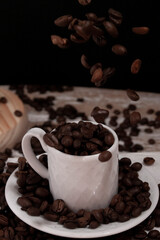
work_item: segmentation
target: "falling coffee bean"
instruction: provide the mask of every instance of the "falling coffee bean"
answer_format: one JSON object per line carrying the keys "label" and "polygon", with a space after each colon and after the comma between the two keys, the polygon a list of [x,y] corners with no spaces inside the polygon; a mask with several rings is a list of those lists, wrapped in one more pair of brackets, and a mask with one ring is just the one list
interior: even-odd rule
{"label": "falling coffee bean", "polygon": [[138,101],[139,99],[139,95],[136,93],[137,92],[131,89],[127,89],[126,94],[127,92],[128,97],[133,101]]}
{"label": "falling coffee bean", "polygon": [[90,69],[91,67],[88,62],[88,59],[87,58],[83,53],[81,57],[81,62],[82,66],[86,68],[86,69]]}
{"label": "falling coffee bean", "polygon": [[92,83],[95,83],[101,81],[101,80],[103,76],[103,72],[101,67],[100,67],[96,69],[93,74],[91,80]]}
{"label": "falling coffee bean", "polygon": [[104,151],[98,155],[100,156],[98,157],[99,161],[104,162],[109,161],[111,159],[112,155],[113,154],[109,151]]}
{"label": "falling coffee bean", "polygon": [[91,115],[95,120],[96,122],[100,123],[104,123],[105,119],[108,117],[109,113],[109,111],[105,109],[102,109],[98,107],[96,107],[92,110]]}
{"label": "falling coffee bean", "polygon": [[148,34],[149,30],[149,27],[144,26],[142,27],[132,27],[132,32],[139,35],[143,35]]}
{"label": "falling coffee bean", "polygon": [[109,8],[108,12],[110,21],[111,21],[116,25],[120,25],[122,22],[123,17],[121,13],[118,11],[112,8]]}
{"label": "falling coffee bean", "polygon": [[126,47],[120,44],[116,44],[112,46],[112,52],[116,54],[117,55],[123,56],[127,54],[127,51]]}
{"label": "falling coffee bean", "polygon": [[91,0],[78,0],[79,4],[83,5],[84,6],[85,6],[91,3]]}
{"label": "falling coffee bean", "polygon": [[65,15],[63,16],[62,16],[54,20],[54,24],[60,27],[65,27],[69,25],[69,24],[73,19],[74,18],[70,15]]}
{"label": "falling coffee bean", "polygon": [[109,35],[113,37],[113,38],[117,38],[119,35],[119,33],[116,26],[115,25],[115,24],[109,21],[104,21],[103,24],[105,28]]}
{"label": "falling coffee bean", "polygon": [[131,73],[133,74],[137,74],[140,70],[142,62],[140,59],[135,59],[137,60],[134,60],[131,66]]}

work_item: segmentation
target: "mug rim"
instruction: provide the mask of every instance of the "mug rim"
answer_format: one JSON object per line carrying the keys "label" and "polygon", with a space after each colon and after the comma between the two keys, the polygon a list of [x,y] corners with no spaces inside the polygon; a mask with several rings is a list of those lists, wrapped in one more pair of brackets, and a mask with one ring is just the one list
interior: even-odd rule
{"label": "mug rim", "polygon": [[[95,120],[95,122],[91,120],[79,120],[85,122],[90,122],[96,125],[100,124],[105,128],[112,134],[114,138],[114,142],[111,147],[106,150],[109,151],[112,153],[116,150],[116,146],[118,150],[118,137],[115,131],[110,127],[101,123],[97,123]],[[93,155],[95,157],[98,157],[99,156],[101,152],[96,154],[90,155],[81,155],[83,156],[68,154],[69,153],[65,153],[53,147],[50,147],[50,146],[46,144],[47,148],[50,148],[48,149],[53,150],[57,152],[63,156],[69,156],[71,157],[84,159],[84,158],[88,160],[91,158],[93,159]],[[70,121],[67,123],[77,123],[80,121]],[[51,132],[55,130],[53,128],[53,130]]]}

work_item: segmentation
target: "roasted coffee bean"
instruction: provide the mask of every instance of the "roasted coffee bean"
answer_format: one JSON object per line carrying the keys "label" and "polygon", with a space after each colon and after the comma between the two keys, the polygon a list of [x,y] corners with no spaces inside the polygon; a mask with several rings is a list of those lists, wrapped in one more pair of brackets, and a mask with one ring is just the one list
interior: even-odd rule
{"label": "roasted coffee bean", "polygon": [[101,67],[98,67],[98,69],[97,67],[93,73],[91,80],[92,83],[100,82],[103,76],[103,72]]}
{"label": "roasted coffee bean", "polygon": [[16,117],[20,117],[24,114],[19,110],[15,110],[14,113],[14,114]]}
{"label": "roasted coffee bean", "polygon": [[136,59],[132,62],[131,67],[131,73],[133,74],[137,74],[140,70],[142,62],[141,59]]}
{"label": "roasted coffee bean", "polygon": [[140,216],[141,212],[142,214],[142,208],[138,207],[137,207],[133,209],[131,213],[133,217],[137,217]]}
{"label": "roasted coffee bean", "polygon": [[101,80],[96,82],[95,81],[95,86],[99,87],[104,85],[108,79],[112,77],[115,73],[116,69],[113,67],[106,67],[108,68],[104,68],[103,71],[103,75]]}
{"label": "roasted coffee bean", "polygon": [[57,222],[59,220],[59,216],[55,213],[47,212],[46,211],[43,215],[45,219],[49,220],[50,221]]}
{"label": "roasted coffee bean", "polygon": [[55,147],[55,145],[57,145],[59,143],[58,140],[54,135],[50,133],[46,133],[43,137],[44,142],[49,146],[51,147]]}
{"label": "roasted coffee bean", "polygon": [[0,215],[0,225],[5,226],[7,226],[9,222],[7,217],[1,214]]}
{"label": "roasted coffee bean", "polygon": [[17,199],[17,203],[24,209],[26,209],[32,206],[32,202],[26,197],[20,197]]}
{"label": "roasted coffee bean", "polygon": [[97,221],[100,223],[103,223],[103,218],[102,209],[97,209],[99,210],[93,210],[91,213],[94,217],[96,220]]}
{"label": "roasted coffee bean", "polygon": [[142,27],[132,27],[132,32],[139,35],[143,35],[148,34],[149,30],[150,30],[149,27],[144,26]]}
{"label": "roasted coffee bean", "polygon": [[46,189],[42,187],[38,187],[35,192],[36,195],[42,198],[46,198],[49,194],[49,193],[48,189]]}
{"label": "roasted coffee bean", "polygon": [[56,45],[61,48],[68,48],[69,46],[69,40],[67,38],[63,38],[57,35],[51,35],[51,40],[54,46],[55,45]]}
{"label": "roasted coffee bean", "polygon": [[118,216],[118,221],[121,222],[125,222],[129,220],[130,220],[130,216],[127,214],[123,214]]}
{"label": "roasted coffee bean", "polygon": [[86,69],[90,69],[91,67],[88,62],[88,60],[86,56],[87,55],[82,54],[81,58],[81,62],[82,66],[86,68]]}
{"label": "roasted coffee bean", "polygon": [[70,15],[66,15],[62,16],[54,20],[54,24],[60,27],[67,27],[69,24],[73,19],[74,18]]}
{"label": "roasted coffee bean", "polygon": [[66,220],[63,225],[65,227],[69,229],[74,229],[78,227],[78,225],[77,221],[71,220]]}
{"label": "roasted coffee bean", "polygon": [[88,12],[90,13],[86,13],[85,15],[89,21],[90,20],[96,22],[98,18],[96,14],[92,12]]}
{"label": "roasted coffee bean", "polygon": [[106,109],[103,109],[98,107],[94,107],[94,108],[91,113],[91,116],[94,118],[96,122],[100,123],[104,123],[105,119],[108,117],[109,113],[110,112]]}
{"label": "roasted coffee bean", "polygon": [[58,199],[54,201],[52,205],[52,210],[57,213],[59,213],[63,211],[65,206],[65,204],[63,200],[59,199]]}
{"label": "roasted coffee bean", "polygon": [[105,36],[103,35],[94,35],[93,33],[92,38],[93,40],[96,44],[97,45],[100,47],[104,47],[107,43],[107,40]]}
{"label": "roasted coffee bean", "polygon": [[124,209],[125,209],[125,205],[124,201],[120,200],[122,201],[118,201],[115,206],[114,208],[116,212],[120,214],[123,213]]}
{"label": "roasted coffee bean", "polygon": [[135,234],[134,237],[137,239],[146,239],[147,235],[147,233],[143,230],[141,230],[141,231]]}
{"label": "roasted coffee bean", "polygon": [[113,154],[109,151],[104,151],[98,155],[100,156],[98,157],[99,161],[104,162],[109,161],[111,159],[112,155]]}
{"label": "roasted coffee bean", "polygon": [[159,236],[160,232],[159,231],[155,229],[156,230],[153,230],[149,231],[148,236],[149,237],[152,239],[158,238],[156,237]]}
{"label": "roasted coffee bean", "polygon": [[87,227],[88,223],[89,223],[88,219],[84,217],[81,217],[77,219],[78,227],[83,228]]}
{"label": "roasted coffee bean", "polygon": [[123,16],[122,15],[120,12],[112,8],[109,8],[108,12],[110,21],[112,21],[114,24],[119,25],[122,23]]}
{"label": "roasted coffee bean", "polygon": [[136,93],[137,92],[131,89],[127,89],[127,91],[126,91],[129,98],[133,101],[138,101],[139,99],[139,95]]}
{"label": "roasted coffee bean", "polygon": [[106,135],[104,139],[105,143],[109,146],[112,146],[114,143],[114,138],[112,134],[110,133]]}
{"label": "roasted coffee bean", "polygon": [[127,54],[127,51],[126,47],[120,44],[116,44],[112,46],[112,52],[116,54],[117,55],[123,56]]}
{"label": "roasted coffee bean", "polygon": [[105,28],[109,35],[110,35],[114,38],[117,38],[119,35],[119,33],[116,26],[115,25],[115,24],[109,21],[104,21],[103,24]]}
{"label": "roasted coffee bean", "polygon": [[95,228],[99,227],[100,223],[98,221],[92,220],[89,225],[89,228],[93,229],[97,229]]}
{"label": "roasted coffee bean", "polygon": [[27,208],[27,213],[31,216],[40,216],[40,209],[36,207],[30,206],[32,207]]}
{"label": "roasted coffee bean", "polygon": [[99,62],[95,63],[97,64],[92,65],[92,67],[90,69],[90,74],[93,75],[93,74],[97,68],[101,68],[102,70],[102,64]]}
{"label": "roasted coffee bean", "polygon": [[143,162],[144,164],[149,166],[154,164],[155,160],[153,157],[145,157],[143,160]]}
{"label": "roasted coffee bean", "polygon": [[83,5],[84,6],[85,6],[91,3],[91,0],[78,0],[79,4]]}
{"label": "roasted coffee bean", "polygon": [[136,126],[141,120],[141,114],[138,112],[135,111],[131,113],[130,116],[130,122],[131,126]]}
{"label": "roasted coffee bean", "polygon": [[8,101],[6,97],[0,97],[0,103],[6,104]]}
{"label": "roasted coffee bean", "polygon": [[64,147],[71,147],[73,143],[73,138],[70,136],[64,136],[63,138],[62,136],[61,143]]}
{"label": "roasted coffee bean", "polygon": [[131,165],[131,169],[135,170],[136,171],[140,171],[142,167],[142,164],[138,162],[136,162]]}

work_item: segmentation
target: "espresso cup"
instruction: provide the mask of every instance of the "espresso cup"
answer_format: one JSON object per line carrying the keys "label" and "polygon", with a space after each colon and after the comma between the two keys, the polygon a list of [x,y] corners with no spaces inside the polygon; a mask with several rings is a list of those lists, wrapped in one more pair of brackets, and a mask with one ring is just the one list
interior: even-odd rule
{"label": "espresso cup", "polygon": [[[53,147],[48,146],[43,139],[43,136],[47,133],[40,128],[31,128],[24,136],[22,140],[22,149],[24,156],[33,169],[42,177],[48,179],[49,183],[50,190],[54,200],[59,199],[64,200],[66,204],[71,210],[75,212],[81,209],[90,210],[104,208],[108,206],[112,198],[118,191],[118,138],[115,132],[109,127],[105,125],[100,124],[112,134],[114,138],[114,142],[112,146],[108,149],[112,155],[109,161],[101,162],[98,158],[100,153],[92,155],[82,156],[71,155],[60,151]],[[48,157],[48,168],[45,167],[38,159],[35,155],[31,146],[31,137],[36,137],[40,142],[41,146],[46,153]],[[98,123],[92,122],[93,125]]]}

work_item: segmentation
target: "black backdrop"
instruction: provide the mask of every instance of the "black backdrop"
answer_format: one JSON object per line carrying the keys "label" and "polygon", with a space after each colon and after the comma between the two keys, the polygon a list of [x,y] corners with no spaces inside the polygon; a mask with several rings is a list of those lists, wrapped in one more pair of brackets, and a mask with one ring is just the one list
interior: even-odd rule
{"label": "black backdrop", "polygon": [[[77,0],[0,0],[0,84],[37,84],[41,83],[46,84],[59,84],[89,86],[94,86],[90,81],[91,77],[88,70],[83,67],[80,62],[80,58],[81,54],[86,53],[90,54],[91,58],[97,60],[101,60],[105,63],[111,63],[116,65],[117,71],[114,77],[108,80],[104,87],[120,89],[133,88],[136,90],[160,92],[159,82],[160,66],[160,56],[159,47],[160,43],[158,38],[160,26],[158,5],[158,1],[148,0],[92,0],[91,4],[85,7],[80,5]],[[90,12],[94,12],[99,16],[107,16],[107,10],[111,7],[122,12],[124,18],[121,30],[121,37],[120,41],[126,45],[129,53],[126,58],[115,58],[102,48],[97,48],[95,44],[87,45],[75,45],[68,49],[60,49],[52,44],[50,38],[51,34],[59,34],[65,37],[69,32],[54,26],[54,19],[65,14],[69,14],[81,19],[85,18],[85,13]],[[130,65],[133,59],[138,58],[142,58],[142,67],[138,75],[132,75],[130,72]],[[144,36],[135,36],[131,31],[131,26],[148,26],[150,30],[149,34]]]}

